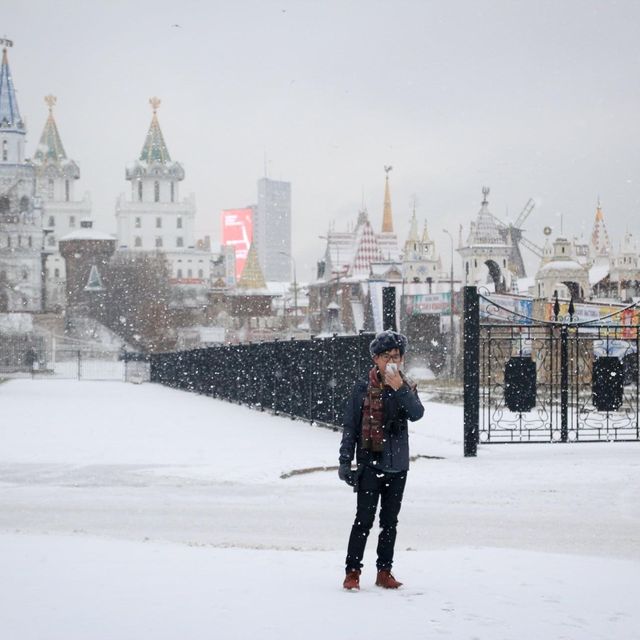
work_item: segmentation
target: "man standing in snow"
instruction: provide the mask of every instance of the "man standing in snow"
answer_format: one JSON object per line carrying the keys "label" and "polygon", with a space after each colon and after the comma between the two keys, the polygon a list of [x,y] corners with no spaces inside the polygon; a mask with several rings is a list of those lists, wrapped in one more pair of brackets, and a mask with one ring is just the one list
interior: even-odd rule
{"label": "man standing in snow", "polygon": [[[391,575],[397,523],[409,465],[408,422],[419,420],[423,415],[424,409],[418,397],[415,385],[406,378],[400,369],[407,346],[407,338],[401,334],[388,330],[376,335],[369,348],[374,364],[367,378],[357,382],[346,406],[343,421],[343,433],[339,455],[339,477],[357,491],[357,511],[349,540],[346,561],[346,575],[343,585],[345,589],[358,589],[363,557],[369,532],[374,522],[378,502],[380,498],[380,530],[377,549],[377,586],[395,589],[402,585]],[[358,471],[350,469],[355,452]]]}

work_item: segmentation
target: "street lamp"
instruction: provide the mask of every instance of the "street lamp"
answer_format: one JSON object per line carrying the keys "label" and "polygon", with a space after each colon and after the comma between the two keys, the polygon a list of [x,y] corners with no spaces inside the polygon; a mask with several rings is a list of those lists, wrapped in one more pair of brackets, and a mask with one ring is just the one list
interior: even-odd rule
{"label": "street lamp", "polygon": [[453,264],[454,250],[454,243],[452,234],[447,230],[443,228],[443,232],[449,236],[451,247],[450,262],[451,260],[450,273],[450,377],[453,378],[454,370],[454,325],[453,308],[454,286]]}
{"label": "street lamp", "polygon": [[298,290],[297,286],[296,269],[296,263],[294,258],[288,253],[283,251],[277,252],[287,257],[291,260],[293,268],[293,278],[294,296],[295,318],[295,325],[297,328],[298,322],[298,301],[297,294]]}

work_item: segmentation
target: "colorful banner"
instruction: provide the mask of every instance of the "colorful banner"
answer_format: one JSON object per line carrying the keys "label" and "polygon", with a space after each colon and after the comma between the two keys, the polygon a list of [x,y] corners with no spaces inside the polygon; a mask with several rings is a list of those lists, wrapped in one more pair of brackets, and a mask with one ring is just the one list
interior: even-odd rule
{"label": "colorful banner", "polygon": [[450,292],[443,293],[410,295],[405,295],[405,310],[407,314],[412,315],[432,314],[443,315],[449,315],[450,309]]}
{"label": "colorful banner", "polygon": [[521,298],[493,293],[490,297],[491,302],[487,302],[484,298],[480,297],[480,315],[481,319],[489,322],[500,321],[518,324],[531,324],[533,312],[533,300],[530,298]]}
{"label": "colorful banner", "polygon": [[246,208],[244,209],[237,209],[223,210],[221,215],[222,235],[222,244],[226,246],[232,246],[235,250],[235,258],[236,262],[235,267],[236,279],[240,278],[253,237],[253,208]]}

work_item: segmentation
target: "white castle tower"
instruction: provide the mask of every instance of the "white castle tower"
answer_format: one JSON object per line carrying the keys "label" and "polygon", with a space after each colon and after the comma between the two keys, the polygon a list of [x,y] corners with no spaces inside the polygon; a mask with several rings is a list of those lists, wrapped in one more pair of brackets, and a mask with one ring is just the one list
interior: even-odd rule
{"label": "white castle tower", "polygon": [[0,312],[27,311],[42,311],[42,225],[40,204],[35,192],[35,168],[32,162],[25,159],[25,145],[26,127],[20,115],[8,62],[7,47],[13,44],[4,38],[0,42],[3,46],[0,73]]}
{"label": "white castle tower", "polygon": [[47,310],[58,310],[65,306],[66,301],[65,288],[65,262],[59,251],[58,240],[80,228],[82,220],[91,215],[91,203],[87,192],[81,199],[76,199],[76,183],[80,176],[79,166],[66,155],[53,114],[53,109],[58,99],[50,94],[44,98],[50,111],[33,158],[36,170],[36,189],[42,203],[42,221],[45,238],[44,247],[46,257],[45,270],[45,284],[46,288],[45,305]]}
{"label": "white castle tower", "polygon": [[126,168],[126,178],[131,184],[130,197],[120,196],[116,205],[118,249],[134,251],[160,251],[166,256],[174,288],[174,305],[179,306],[197,306],[205,303],[210,274],[210,252],[195,249],[195,199],[192,195],[181,201],[179,197],[179,185],[186,175],[180,163],[172,161],[159,124],[157,113],[161,100],[155,97],[149,100],[153,113],[152,120],[139,158]]}
{"label": "white castle tower", "polygon": [[464,276],[465,285],[481,285],[489,283],[493,283],[496,293],[510,291],[515,274],[511,262],[511,257],[513,253],[513,244],[505,240],[501,233],[494,217],[489,210],[487,197],[490,189],[486,187],[482,189],[483,197],[480,210],[475,221],[471,223],[466,245],[457,249],[463,260]]}

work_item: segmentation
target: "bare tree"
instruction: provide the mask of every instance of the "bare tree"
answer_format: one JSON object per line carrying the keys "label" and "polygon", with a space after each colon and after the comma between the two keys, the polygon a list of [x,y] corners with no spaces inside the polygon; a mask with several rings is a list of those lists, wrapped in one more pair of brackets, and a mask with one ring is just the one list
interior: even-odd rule
{"label": "bare tree", "polygon": [[101,321],[132,345],[147,352],[157,352],[171,350],[175,344],[175,330],[171,311],[169,307],[170,297],[169,268],[164,254],[160,252],[141,252],[119,251],[113,256],[104,280],[106,291],[100,311]]}

